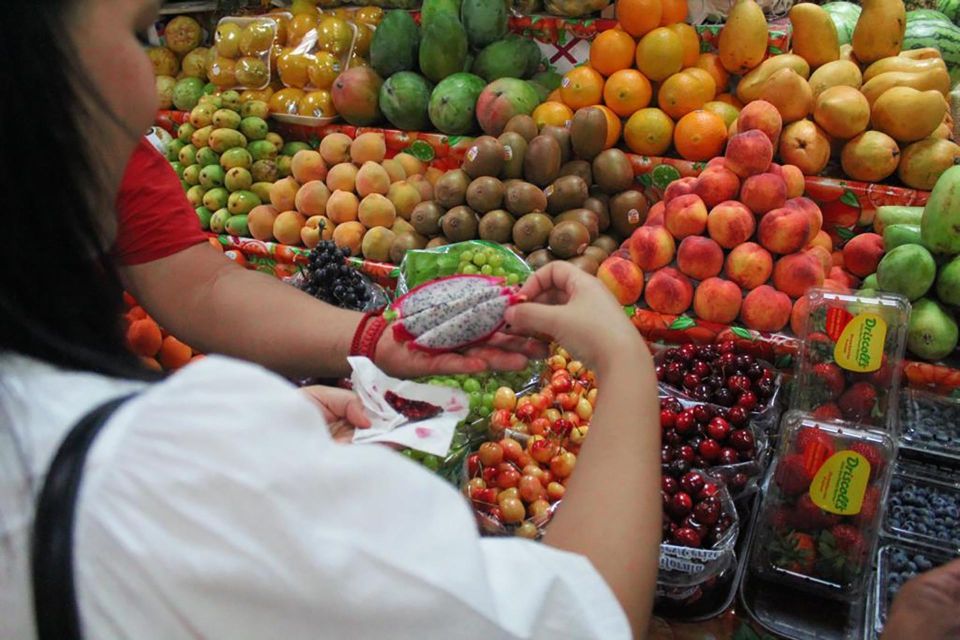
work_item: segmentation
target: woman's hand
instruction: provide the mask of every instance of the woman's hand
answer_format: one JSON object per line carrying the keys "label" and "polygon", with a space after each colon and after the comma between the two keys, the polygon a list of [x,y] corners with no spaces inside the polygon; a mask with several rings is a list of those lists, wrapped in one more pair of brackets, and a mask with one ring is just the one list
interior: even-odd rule
{"label": "woman's hand", "polygon": [[600,281],[565,261],[555,261],[541,268],[530,277],[520,291],[530,301],[511,307],[506,314],[508,330],[513,333],[528,336],[548,336],[581,359],[600,370],[606,369],[611,362],[636,350],[647,353],[645,343],[625,314],[622,307]]}
{"label": "woman's hand", "polygon": [[924,573],[910,580],[900,589],[895,598],[882,635],[882,640],[899,640],[922,637],[926,640],[950,640],[960,637],[960,618],[956,615],[960,607],[960,560],[955,560],[940,567]]}
{"label": "woman's hand", "polygon": [[364,411],[363,405],[358,395],[345,389],[315,385],[301,388],[301,391],[319,407],[323,414],[333,439],[338,442],[351,442],[355,429],[364,429],[370,427],[371,423]]}

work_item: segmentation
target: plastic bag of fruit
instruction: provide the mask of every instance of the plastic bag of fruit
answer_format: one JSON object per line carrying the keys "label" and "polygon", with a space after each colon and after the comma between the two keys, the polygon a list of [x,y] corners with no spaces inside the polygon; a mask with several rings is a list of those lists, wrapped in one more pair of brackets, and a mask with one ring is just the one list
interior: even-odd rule
{"label": "plastic bag of fruit", "polygon": [[781,409],[780,396],[782,377],[774,366],[749,354],[738,351],[735,341],[725,341],[715,344],[699,345],[687,344],[662,350],[655,355],[656,372],[662,389],[669,388],[673,395],[691,401],[709,403],[730,409],[741,407],[748,412],[751,425],[760,432],[773,433],[778,429]]}
{"label": "plastic bag of fruit", "polygon": [[400,272],[397,288],[397,294],[402,295],[420,284],[441,277],[459,274],[476,274],[491,275],[503,277],[508,285],[514,285],[524,281],[532,271],[530,267],[521,257],[499,244],[478,240],[471,240],[429,249],[407,251],[399,267]]}
{"label": "plastic bag of fruit", "polygon": [[663,541],[660,546],[660,561],[657,582],[658,588],[668,589],[685,588],[701,585],[736,565],[735,547],[739,531],[739,521],[736,509],[729,492],[721,479],[711,473],[700,470],[690,470],[679,476],[666,472],[662,478],[663,518]]}
{"label": "plastic bag of fruit", "polygon": [[544,5],[547,12],[554,15],[569,17],[579,17],[588,15],[598,13],[608,7],[612,3],[608,0],[544,0]]}
{"label": "plastic bag of fruit", "polygon": [[220,89],[257,90],[269,87],[271,79],[271,54],[278,32],[278,23],[276,19],[265,16],[258,17],[224,17],[218,22],[213,45],[209,53],[207,71],[210,81]]}

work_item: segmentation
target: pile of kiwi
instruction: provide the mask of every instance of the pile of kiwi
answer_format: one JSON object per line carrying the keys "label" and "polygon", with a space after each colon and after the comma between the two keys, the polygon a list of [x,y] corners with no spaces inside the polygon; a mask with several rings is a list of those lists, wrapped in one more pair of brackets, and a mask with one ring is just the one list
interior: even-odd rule
{"label": "pile of kiwi", "polygon": [[580,109],[567,128],[548,125],[539,130],[531,116],[519,115],[511,119],[500,137],[483,136],[476,139],[465,154],[461,168],[446,172],[434,185],[434,200],[422,202],[413,210],[409,222],[420,236],[430,238],[427,247],[479,238],[509,246],[535,268],[557,259],[565,259],[593,274],[605,258],[646,219],[649,204],[642,192],[635,187],[633,168],[627,156],[616,148],[604,149],[606,118],[599,109]]}

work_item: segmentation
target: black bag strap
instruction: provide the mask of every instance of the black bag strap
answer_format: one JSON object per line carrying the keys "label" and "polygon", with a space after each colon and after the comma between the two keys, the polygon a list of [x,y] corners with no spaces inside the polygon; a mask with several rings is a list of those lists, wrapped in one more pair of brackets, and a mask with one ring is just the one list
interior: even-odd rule
{"label": "black bag strap", "polygon": [[39,640],[81,640],[82,636],[74,581],[73,546],[76,504],[87,454],[98,433],[118,408],[136,394],[131,394],[105,402],[83,417],[70,431],[60,446],[50,466],[37,504],[32,539],[32,571],[34,610]]}

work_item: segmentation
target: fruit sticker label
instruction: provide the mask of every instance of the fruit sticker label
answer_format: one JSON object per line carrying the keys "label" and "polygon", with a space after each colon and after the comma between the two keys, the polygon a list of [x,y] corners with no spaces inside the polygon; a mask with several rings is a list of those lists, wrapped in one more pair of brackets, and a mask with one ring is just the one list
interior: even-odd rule
{"label": "fruit sticker label", "polygon": [[866,373],[878,370],[883,362],[883,353],[887,330],[887,325],[884,319],[873,313],[864,313],[854,316],[842,309],[831,309],[827,315],[827,332],[836,342],[834,350],[834,359],[839,366],[849,371]]}
{"label": "fruit sticker label", "polygon": [[870,464],[866,458],[857,452],[847,450],[836,453],[826,460],[816,474],[810,488],[809,493],[812,501],[823,510],[839,515],[855,515],[860,512],[870,476]]}

